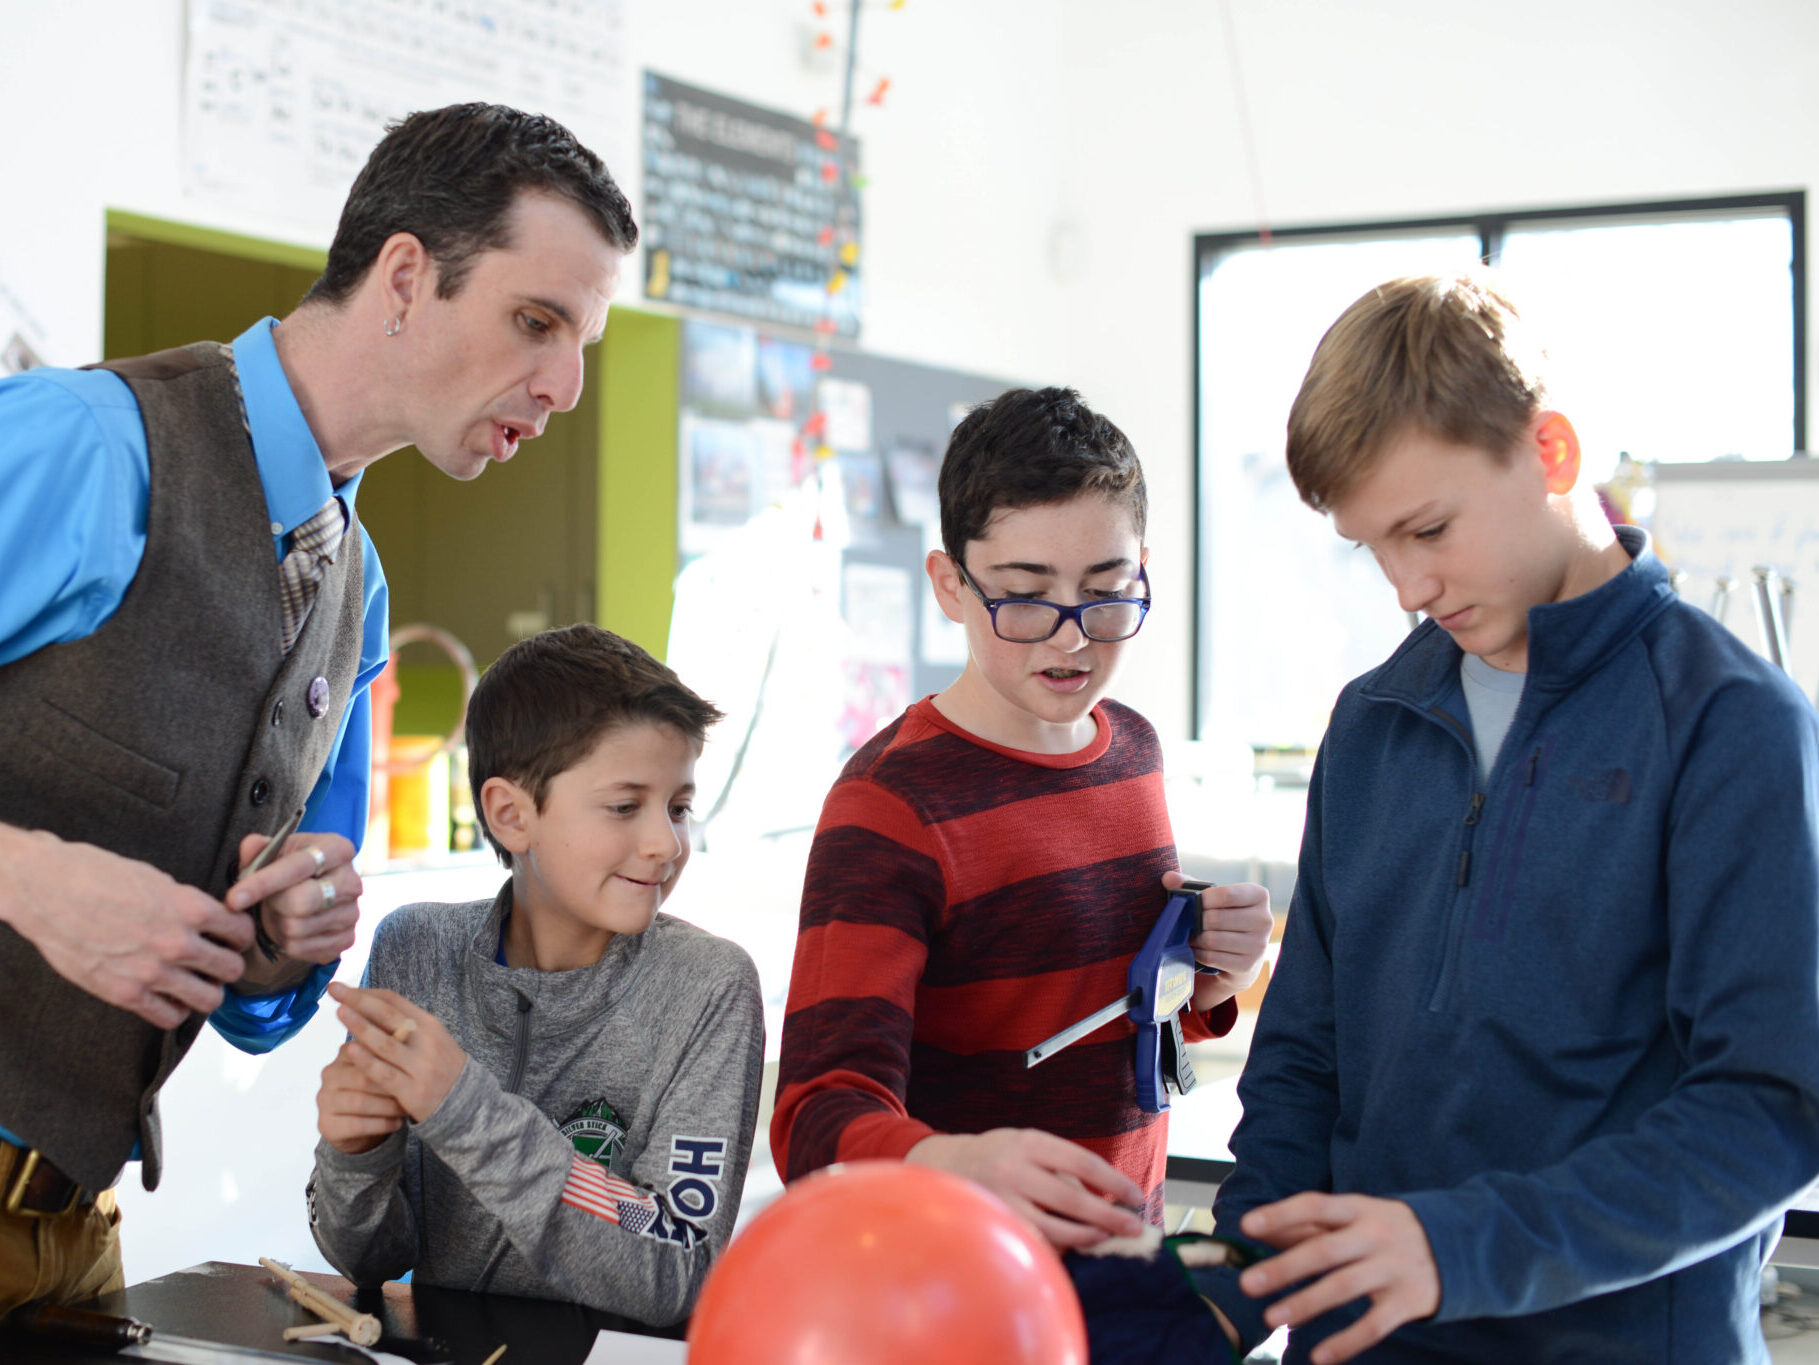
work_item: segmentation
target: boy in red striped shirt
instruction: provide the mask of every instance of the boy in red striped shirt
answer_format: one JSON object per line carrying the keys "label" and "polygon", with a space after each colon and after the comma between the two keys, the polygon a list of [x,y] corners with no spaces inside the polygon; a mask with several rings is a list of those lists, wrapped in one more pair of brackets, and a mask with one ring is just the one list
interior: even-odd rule
{"label": "boy in red striped shirt", "polygon": [[[1179,879],[1155,732],[1139,714],[1105,697],[1121,655],[1149,609],[1143,474],[1127,437],[1067,389],[1011,390],[970,413],[952,435],[939,478],[943,549],[929,553],[926,568],[943,611],[966,629],[969,660],[954,685],[914,705],[852,757],[825,802],[807,869],[771,1137],[779,1172],[788,1180],[838,1160],[901,1158],[957,1172],[993,1189],[1059,1249],[1080,1248],[1160,1222],[1167,1119],[1137,1106],[1131,1022],[1120,1018],[1030,1071],[1023,1051],[1125,991],[1128,967]],[[1193,943],[1196,958],[1219,973],[1201,977],[1181,1023],[1190,1042],[1224,1034],[1236,1019],[1235,995],[1257,978],[1272,921],[1265,889],[1241,884],[1202,892],[1208,922]]]}

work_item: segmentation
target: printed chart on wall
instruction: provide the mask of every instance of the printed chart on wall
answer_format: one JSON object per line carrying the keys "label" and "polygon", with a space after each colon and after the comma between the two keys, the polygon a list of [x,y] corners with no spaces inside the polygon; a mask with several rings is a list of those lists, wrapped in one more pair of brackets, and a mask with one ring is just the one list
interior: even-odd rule
{"label": "printed chart on wall", "polygon": [[554,116],[615,169],[628,166],[634,90],[624,51],[624,0],[189,0],[183,138],[185,192],[248,211],[332,227],[355,174],[391,122],[411,112],[479,98]]}
{"label": "printed chart on wall", "polygon": [[770,323],[857,337],[860,325],[858,144],[805,120],[647,73],[644,78],[642,224],[644,231],[647,297]]}

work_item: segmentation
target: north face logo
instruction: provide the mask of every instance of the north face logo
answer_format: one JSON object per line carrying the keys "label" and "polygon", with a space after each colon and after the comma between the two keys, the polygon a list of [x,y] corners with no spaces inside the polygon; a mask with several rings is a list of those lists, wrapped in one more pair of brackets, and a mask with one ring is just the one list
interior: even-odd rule
{"label": "north face logo", "polygon": [[1588,776],[1575,776],[1568,779],[1570,785],[1581,800],[1622,804],[1629,802],[1631,791],[1631,782],[1627,769],[1617,768],[1594,773]]}

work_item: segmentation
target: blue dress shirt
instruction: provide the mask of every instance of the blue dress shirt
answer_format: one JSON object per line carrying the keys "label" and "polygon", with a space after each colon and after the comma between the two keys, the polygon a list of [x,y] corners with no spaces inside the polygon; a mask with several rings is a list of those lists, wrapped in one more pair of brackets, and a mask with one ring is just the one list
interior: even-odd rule
{"label": "blue dress shirt", "polygon": [[[112,372],[42,368],[0,380],[0,562],[9,567],[0,578],[0,666],[49,645],[85,638],[112,617],[137,573],[145,548],[150,462],[139,408],[127,384]],[[275,564],[290,533],[335,494],[352,508],[361,476],[333,487],[322,455],[279,362],[269,316],[235,339],[233,350],[256,460],[270,515]],[[368,688],[388,659],[388,592],[372,540],[363,535],[364,627],[359,673],[326,765],[307,802],[302,829],[343,834],[359,847],[365,834],[370,786],[371,722]],[[335,966],[319,966],[300,986],[270,996],[243,995],[231,988],[209,1022],[244,1052],[264,1053],[293,1035],[313,1016]]]}

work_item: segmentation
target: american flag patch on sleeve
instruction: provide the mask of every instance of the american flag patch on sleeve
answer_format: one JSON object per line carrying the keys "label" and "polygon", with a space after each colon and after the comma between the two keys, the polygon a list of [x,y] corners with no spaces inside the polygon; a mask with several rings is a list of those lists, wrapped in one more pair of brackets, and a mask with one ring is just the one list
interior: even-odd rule
{"label": "american flag patch on sleeve", "polygon": [[649,1194],[616,1175],[592,1159],[575,1154],[560,1201],[621,1226],[630,1232],[642,1233],[656,1221],[658,1209],[655,1199]]}

